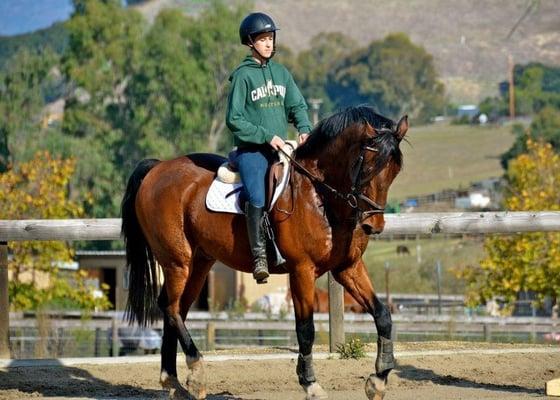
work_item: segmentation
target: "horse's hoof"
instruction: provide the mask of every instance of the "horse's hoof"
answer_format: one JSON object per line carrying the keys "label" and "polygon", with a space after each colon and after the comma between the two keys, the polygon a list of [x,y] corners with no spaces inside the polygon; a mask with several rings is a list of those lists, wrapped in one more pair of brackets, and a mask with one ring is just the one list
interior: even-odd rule
{"label": "horse's hoof", "polygon": [[200,400],[206,399],[207,394],[205,384],[198,381],[194,380],[189,376],[187,379],[186,386],[187,390],[191,397],[189,398],[193,399]]}
{"label": "horse's hoof", "polygon": [[176,400],[192,400],[193,398],[186,389],[182,387],[177,378],[178,377],[167,375],[166,373],[162,373],[160,377],[160,383],[163,389],[168,389],[169,399]]}
{"label": "horse's hoof", "polygon": [[366,395],[369,400],[381,400],[384,398],[386,390],[386,379],[381,378],[375,375],[376,374],[371,374],[366,381],[365,385],[365,389]]}
{"label": "horse's hoof", "polygon": [[201,360],[197,360],[199,361],[194,362],[189,365],[189,370],[186,383],[186,387],[193,399],[200,400],[205,399],[207,395],[206,389],[204,368]]}
{"label": "horse's hoof", "polygon": [[318,400],[327,399],[328,397],[327,393],[326,392],[318,383],[314,382],[306,387],[304,387],[305,393],[306,391],[306,395],[305,399],[308,400]]}

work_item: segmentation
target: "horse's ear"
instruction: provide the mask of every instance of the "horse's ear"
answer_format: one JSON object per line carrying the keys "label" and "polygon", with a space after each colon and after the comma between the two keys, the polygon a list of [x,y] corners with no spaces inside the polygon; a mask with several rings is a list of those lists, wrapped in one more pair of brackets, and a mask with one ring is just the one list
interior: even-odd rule
{"label": "horse's ear", "polygon": [[370,124],[366,121],[365,126],[365,133],[370,137],[374,136],[375,132],[376,132],[372,125]]}
{"label": "horse's ear", "polygon": [[397,127],[395,133],[399,141],[403,139],[407,132],[409,127],[408,120],[408,116],[404,115],[399,121],[397,125]]}

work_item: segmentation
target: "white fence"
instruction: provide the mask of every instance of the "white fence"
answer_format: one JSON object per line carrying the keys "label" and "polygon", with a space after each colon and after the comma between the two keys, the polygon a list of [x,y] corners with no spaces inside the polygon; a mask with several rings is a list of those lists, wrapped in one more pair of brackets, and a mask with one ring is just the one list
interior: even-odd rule
{"label": "white fence", "polygon": [[[560,231],[560,212],[494,212],[390,214],[385,215],[386,227],[381,237],[395,235],[458,234],[520,233],[527,232]],[[8,345],[9,309],[7,286],[8,280],[7,265],[8,241],[49,240],[120,240],[121,219],[77,219],[75,220],[11,220],[0,221],[0,357],[9,356]],[[342,289],[339,285],[329,282],[330,296],[330,328],[331,350],[335,343],[343,342],[344,335]]]}
{"label": "white fence", "polygon": [[[140,352],[148,347],[152,349],[156,340],[161,344],[160,333],[163,327],[160,321],[149,329],[130,328],[123,319],[123,312],[106,312],[94,313],[86,320],[81,319],[79,313],[72,312],[64,313],[41,313],[43,329],[39,329],[38,317],[33,313],[12,313],[10,317],[11,329],[19,333],[11,337],[11,347],[14,358],[36,358],[36,343],[48,344],[50,357],[84,356],[105,356]],[[410,337],[415,338],[453,338],[464,340],[490,341],[494,339],[512,341],[522,340],[536,342],[547,337],[554,341],[560,326],[560,320],[549,318],[523,317],[491,317],[456,315],[406,315],[397,313],[393,315],[393,339]],[[280,346],[296,346],[294,314],[276,315],[250,312],[233,316],[227,313],[190,312],[188,319],[188,327],[201,350],[259,345]],[[375,328],[371,317],[366,314],[345,313],[344,318],[344,333],[361,336],[369,340],[375,340]],[[314,316],[317,342],[324,341],[329,330],[329,315],[317,312]],[[81,333],[81,340],[77,340],[76,332]],[[147,335],[151,339],[142,344]],[[89,336],[83,334],[88,331]]]}

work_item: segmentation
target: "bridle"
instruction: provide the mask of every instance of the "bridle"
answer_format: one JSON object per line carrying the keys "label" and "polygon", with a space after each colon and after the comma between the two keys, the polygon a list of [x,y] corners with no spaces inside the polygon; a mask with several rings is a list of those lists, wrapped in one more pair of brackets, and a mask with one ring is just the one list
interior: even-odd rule
{"label": "bridle", "polygon": [[[351,192],[344,193],[329,185],[311,172],[282,149],[279,150],[286,156],[299,172],[308,177],[311,181],[343,201],[356,212],[356,220],[362,220],[367,218],[372,215],[385,213],[385,208],[369,198],[362,193],[363,185],[371,180],[371,178],[362,178],[363,174],[363,167],[366,151],[378,152],[377,148],[370,145],[363,145],[360,150],[360,154],[354,162],[350,172],[351,184]],[[359,205],[362,200],[368,207],[364,209]]]}

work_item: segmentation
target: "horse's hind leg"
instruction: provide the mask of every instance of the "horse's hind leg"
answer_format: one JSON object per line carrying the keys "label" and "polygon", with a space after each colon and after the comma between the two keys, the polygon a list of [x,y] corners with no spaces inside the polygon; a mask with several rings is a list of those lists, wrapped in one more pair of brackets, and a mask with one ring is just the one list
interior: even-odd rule
{"label": "horse's hind leg", "polygon": [[158,304],[163,313],[164,322],[162,346],[161,349],[161,364],[160,381],[163,387],[169,386],[171,381],[177,381],[176,354],[177,356],[177,330],[173,327],[171,325],[170,317],[166,311],[167,305],[168,303],[167,292],[165,288],[163,288],[158,299]]}
{"label": "horse's hind leg", "polygon": [[368,274],[362,259],[352,266],[340,271],[332,272],[335,278],[354,298],[374,319],[378,335],[378,343],[377,356],[375,364],[376,373],[370,375],[366,383],[366,394],[370,400],[381,400],[385,393],[388,375],[395,365],[393,350],[393,343],[391,339],[392,322],[390,312],[387,306],[382,303],[376,296]]}
{"label": "horse's hind leg", "polygon": [[184,256],[182,262],[165,260],[161,262],[164,274],[165,282],[161,293],[158,299],[158,303],[164,314],[164,329],[161,353],[161,365],[160,382],[163,388],[169,390],[170,398],[185,399],[189,399],[190,395],[186,391],[179,383],[177,377],[176,359],[177,353],[177,339],[179,338],[181,326],[184,327],[180,313],[180,302],[181,296],[184,291],[191,266],[190,257]]}
{"label": "horse's hind leg", "polygon": [[[202,357],[190,335],[190,334],[183,322],[184,330],[186,334],[186,340],[180,340],[181,345],[186,357],[188,369],[189,370],[186,382],[187,390],[198,399],[206,398],[206,382],[203,364]],[[181,317],[184,322],[191,306],[194,301],[199,295],[207,277],[208,273],[215,261],[204,254],[201,250],[196,250],[194,258],[192,271],[181,299]]]}
{"label": "horse's hind leg", "polygon": [[[214,261],[202,256],[202,253],[196,252],[193,261],[189,263],[189,268],[177,268],[172,266],[164,268],[165,282],[164,291],[160,297],[159,304],[164,312],[164,336],[162,346],[162,360],[161,381],[162,387],[170,389],[170,397],[180,397],[202,399],[206,397],[205,381],[201,355],[184,323],[188,310],[198,295],[204,283],[205,278]],[[186,356],[188,369],[187,386],[188,394],[183,393],[183,389],[177,381],[176,356],[177,349],[177,338]]]}

